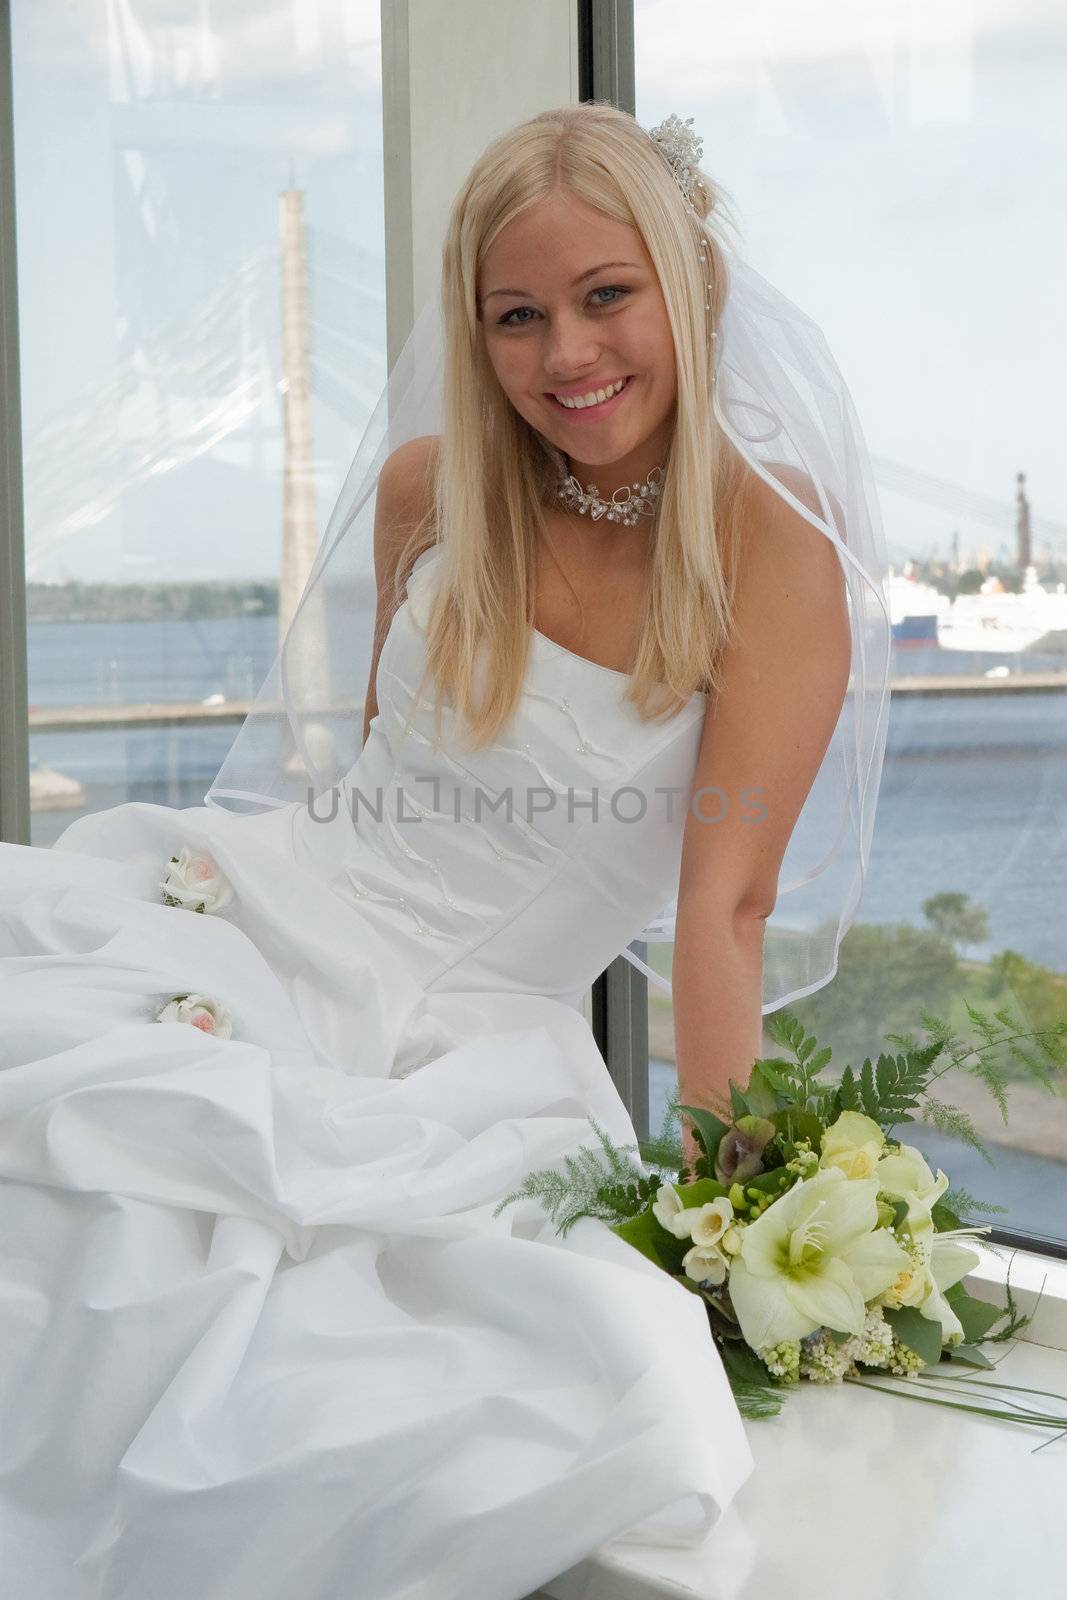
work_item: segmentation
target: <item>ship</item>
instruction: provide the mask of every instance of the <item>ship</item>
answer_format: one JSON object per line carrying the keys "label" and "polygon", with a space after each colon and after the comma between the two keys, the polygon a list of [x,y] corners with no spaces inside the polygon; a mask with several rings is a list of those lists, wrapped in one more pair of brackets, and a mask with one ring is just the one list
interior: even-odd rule
{"label": "ship", "polygon": [[1030,650],[1058,654],[1067,653],[1067,591],[1061,581],[1053,592],[1040,586],[1034,565],[1025,568],[1022,592],[1008,593],[998,578],[986,578],[978,594],[956,595],[948,610],[937,615],[937,641],[944,650],[1012,653]]}
{"label": "ship", "polygon": [[919,581],[914,575],[912,563],[908,562],[899,574],[890,569],[886,585],[893,644],[899,646],[937,646],[939,620],[951,606],[950,599],[932,586]]}

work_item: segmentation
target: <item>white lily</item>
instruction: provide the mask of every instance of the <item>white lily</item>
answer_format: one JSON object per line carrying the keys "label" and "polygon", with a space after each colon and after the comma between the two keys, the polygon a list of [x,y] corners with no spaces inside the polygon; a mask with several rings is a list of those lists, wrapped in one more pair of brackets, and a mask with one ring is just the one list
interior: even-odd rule
{"label": "white lily", "polygon": [[930,1242],[929,1293],[920,1306],[921,1314],[942,1324],[942,1344],[957,1345],[963,1341],[963,1329],[955,1312],[942,1292],[958,1283],[970,1271],[980,1263],[980,1258],[976,1252],[954,1242],[956,1238],[990,1231],[987,1227],[981,1229],[957,1230],[933,1235]]}
{"label": "white lily", "polygon": [[874,1174],[878,1180],[880,1191],[907,1203],[909,1209],[903,1224],[914,1238],[933,1232],[932,1208],[949,1187],[949,1178],[939,1168],[936,1179],[918,1147],[902,1144],[900,1151],[887,1154],[877,1163]]}
{"label": "white lily", "polygon": [[805,1336],[823,1327],[859,1336],[865,1324],[866,1302],[886,1289],[909,1263],[907,1254],[886,1228],[876,1228],[878,1179],[848,1179],[840,1169],[831,1166],[798,1183],[744,1229],[740,1254],[734,1257],[730,1272],[729,1293],[746,1342],[755,1350]]}
{"label": "white lily", "polygon": [[884,1135],[880,1126],[873,1119],[854,1111],[844,1111],[826,1130],[821,1140],[819,1167],[824,1170],[833,1167],[839,1167],[847,1178],[854,1179],[872,1177],[884,1152]]}

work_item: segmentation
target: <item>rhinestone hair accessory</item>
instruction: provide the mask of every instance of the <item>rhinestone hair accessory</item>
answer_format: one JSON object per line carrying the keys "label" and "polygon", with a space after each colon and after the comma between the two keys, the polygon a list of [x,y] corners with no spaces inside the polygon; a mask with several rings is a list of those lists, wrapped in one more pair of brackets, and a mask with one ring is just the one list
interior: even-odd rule
{"label": "rhinestone hair accessory", "polygon": [[698,187],[704,186],[704,180],[698,166],[703,152],[703,140],[692,130],[693,116],[682,120],[676,113],[672,113],[648,132],[674,176],[695,225],[699,240],[698,251],[703,269],[709,342],[714,345],[719,335],[711,325],[713,312],[711,295],[712,284],[707,253],[707,240],[704,226],[693,203],[693,194]]}
{"label": "rhinestone hair accessory", "polygon": [[585,490],[573,475],[561,472],[558,493],[565,508],[583,514],[588,513],[594,522],[604,517],[609,521],[634,526],[640,515],[653,516],[662,492],[663,468],[656,466],[647,476],[644,483],[634,482],[631,487],[623,486],[615,490],[610,501],[603,500],[599,495],[596,483]]}
{"label": "rhinestone hair accessory", "polygon": [[699,165],[703,150],[703,140],[692,130],[693,116],[687,117],[683,123],[676,113],[671,113],[665,120],[649,131],[650,136],[657,144],[671,169],[687,203],[691,205],[693,192],[701,181]]}

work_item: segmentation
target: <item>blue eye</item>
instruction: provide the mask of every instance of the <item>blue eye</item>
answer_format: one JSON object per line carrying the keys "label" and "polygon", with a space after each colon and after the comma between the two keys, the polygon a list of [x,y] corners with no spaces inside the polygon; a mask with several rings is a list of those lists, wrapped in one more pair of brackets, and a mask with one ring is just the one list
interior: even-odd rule
{"label": "blue eye", "polygon": [[[515,327],[528,325],[528,319],[524,318],[520,321],[512,321],[520,312],[533,310],[527,306],[520,306],[504,314],[498,321],[498,326]],[[623,297],[632,292],[626,287],[618,285],[614,286],[604,286],[592,291],[592,295],[606,294]],[[598,302],[598,307],[606,308],[617,304],[616,299]]]}

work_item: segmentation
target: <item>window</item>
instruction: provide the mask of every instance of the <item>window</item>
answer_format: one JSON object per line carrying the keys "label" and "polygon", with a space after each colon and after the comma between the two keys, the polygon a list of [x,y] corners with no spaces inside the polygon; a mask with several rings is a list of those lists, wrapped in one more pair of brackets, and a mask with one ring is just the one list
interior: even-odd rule
{"label": "window", "polygon": [[272,659],[387,367],[379,8],[326,0],[307,8],[282,0],[237,9],[210,4],[173,9],[138,0],[117,7],[21,0],[12,17],[25,516],[32,842],[49,845],[77,815],[132,800],[198,805]]}
{"label": "window", "polygon": [[[1065,327],[1061,284],[1065,214],[1053,201],[1067,155],[1067,19],[1043,2],[922,9],[885,0],[865,9],[837,0],[798,9],[776,0],[755,9],[683,0],[635,0],[636,116],[648,127],[675,110],[704,138],[703,166],[732,195],[744,232],[742,248],[753,265],[820,322],[853,392],[874,462],[894,575],[889,588],[895,635],[890,733],[870,871],[857,923],[843,942],[837,978],[793,1009],[843,1065],[886,1050],[885,1034],[918,1028],[921,1003],[970,1034],[965,1002],[990,1012],[1006,1004],[1032,1029],[1067,1017],[1067,479],[1054,430]],[[993,1168],[965,1144],[920,1124],[904,1134],[972,1194],[1007,1209],[988,1218],[997,1228],[1060,1247],[1066,1243],[1067,1083],[1055,1095],[1022,1080],[1010,1094],[1007,1127],[986,1088],[958,1071],[942,1080],[942,1098],[966,1111],[997,1162]],[[670,1001],[649,990],[650,1126],[657,1130],[674,1076]],[[669,974],[670,946],[649,946],[649,959]]]}

